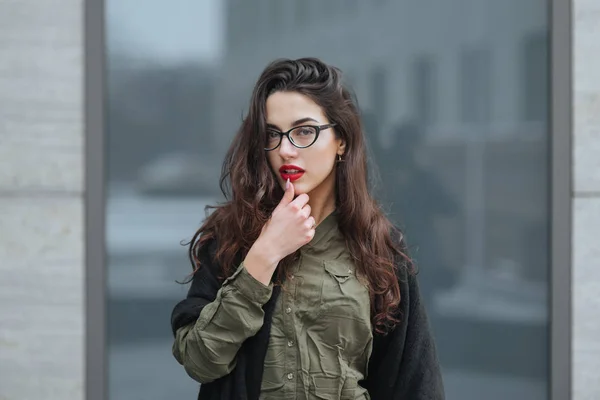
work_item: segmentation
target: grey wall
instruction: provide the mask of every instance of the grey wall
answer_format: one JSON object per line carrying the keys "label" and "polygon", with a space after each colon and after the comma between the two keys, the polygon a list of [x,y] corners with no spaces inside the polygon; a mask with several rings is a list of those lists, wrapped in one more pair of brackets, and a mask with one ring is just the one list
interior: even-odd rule
{"label": "grey wall", "polygon": [[572,241],[573,247],[573,383],[574,400],[598,399],[600,395],[600,241],[598,237],[600,233],[600,28],[600,3],[596,0],[574,0],[573,5],[573,74],[574,162],[573,237]]}
{"label": "grey wall", "polygon": [[83,395],[84,318],[83,310],[83,168],[82,19],[82,2],[78,0],[10,0],[0,2],[0,320],[0,400],[53,399],[81,399]]}

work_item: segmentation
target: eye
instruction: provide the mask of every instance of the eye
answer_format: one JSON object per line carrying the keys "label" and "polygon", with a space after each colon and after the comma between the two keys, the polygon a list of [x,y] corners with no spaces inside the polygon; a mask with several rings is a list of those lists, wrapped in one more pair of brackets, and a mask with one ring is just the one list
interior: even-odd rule
{"label": "eye", "polygon": [[312,135],[316,134],[316,130],[314,127],[308,126],[304,126],[306,127],[301,127],[297,129],[297,133],[301,135]]}
{"label": "eye", "polygon": [[279,132],[272,130],[268,130],[267,133],[267,138],[271,139],[275,139],[279,137]]}

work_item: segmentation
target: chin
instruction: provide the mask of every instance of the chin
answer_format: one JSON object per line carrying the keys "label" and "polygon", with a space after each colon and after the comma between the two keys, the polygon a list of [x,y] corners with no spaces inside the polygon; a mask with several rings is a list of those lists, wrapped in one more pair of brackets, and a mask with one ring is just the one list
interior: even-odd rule
{"label": "chin", "polygon": [[295,195],[299,195],[304,193],[308,193],[308,191],[306,191],[304,185],[298,184],[300,185],[294,185],[294,191]]}
{"label": "chin", "polygon": [[297,183],[292,182],[294,185],[294,189],[295,195],[299,195],[304,193],[308,194],[312,189],[307,185],[302,183],[303,182],[295,182]]}

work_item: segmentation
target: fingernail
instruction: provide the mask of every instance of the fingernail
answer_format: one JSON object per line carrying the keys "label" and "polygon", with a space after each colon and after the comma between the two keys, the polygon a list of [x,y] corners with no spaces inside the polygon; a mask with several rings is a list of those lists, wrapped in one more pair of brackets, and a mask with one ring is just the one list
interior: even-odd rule
{"label": "fingernail", "polygon": [[290,183],[290,179],[288,178],[286,182],[286,190],[289,189]]}

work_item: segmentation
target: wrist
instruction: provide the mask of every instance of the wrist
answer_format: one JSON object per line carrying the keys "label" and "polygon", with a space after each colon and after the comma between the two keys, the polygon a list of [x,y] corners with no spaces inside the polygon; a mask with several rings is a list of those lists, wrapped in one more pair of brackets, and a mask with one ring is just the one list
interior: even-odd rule
{"label": "wrist", "polygon": [[250,249],[243,262],[244,266],[249,274],[251,275],[257,280],[267,286],[269,285],[273,274],[278,264],[279,260],[272,252],[268,251],[268,247],[262,247],[260,243],[255,243]]}
{"label": "wrist", "polygon": [[255,259],[259,260],[263,265],[272,267],[274,269],[277,265],[281,259],[272,249],[268,244],[263,242],[259,238],[253,245],[249,251],[248,255]]}

